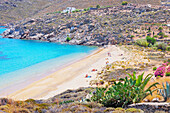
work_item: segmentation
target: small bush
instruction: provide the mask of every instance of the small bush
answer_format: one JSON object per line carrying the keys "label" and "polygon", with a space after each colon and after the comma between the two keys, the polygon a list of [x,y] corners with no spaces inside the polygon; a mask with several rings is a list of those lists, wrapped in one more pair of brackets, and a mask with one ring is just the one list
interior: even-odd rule
{"label": "small bush", "polygon": [[71,39],[72,38],[68,37],[67,36],[66,41],[70,41]]}
{"label": "small bush", "polygon": [[96,8],[100,8],[100,5],[96,5]]}
{"label": "small bush", "polygon": [[164,29],[162,27],[161,28],[160,26],[158,30],[160,31]]}
{"label": "small bush", "polygon": [[169,35],[164,35],[164,38],[167,38],[168,36]]}
{"label": "small bush", "polygon": [[170,76],[170,72],[169,72],[165,74],[167,75],[165,76]]}
{"label": "small bush", "polygon": [[167,45],[164,43],[159,43],[156,45],[158,49],[165,50],[166,50]]}
{"label": "small bush", "polygon": [[152,38],[149,36],[147,36],[146,39],[148,43],[154,45],[156,43],[156,39],[154,37]]}
{"label": "small bush", "polygon": [[166,47],[166,50],[169,51],[170,51],[170,46]]}
{"label": "small bush", "polygon": [[165,34],[162,32],[158,33],[159,36],[164,37]]}
{"label": "small bush", "polygon": [[84,9],[84,11],[87,11],[87,9]]}
{"label": "small bush", "polygon": [[79,12],[81,10],[77,9],[76,8],[75,12]]}
{"label": "small bush", "polygon": [[170,76],[170,65],[167,69],[166,76]]}
{"label": "small bush", "polygon": [[153,71],[155,71],[157,68],[158,67],[153,67]]}
{"label": "small bush", "polygon": [[158,38],[158,35],[155,35],[152,37],[157,38]]}
{"label": "small bush", "polygon": [[149,44],[146,39],[138,39],[137,41],[136,39],[136,44],[140,46],[147,47],[148,47]]}
{"label": "small bush", "polygon": [[123,1],[122,4],[123,5],[127,5],[129,3],[127,1]]}

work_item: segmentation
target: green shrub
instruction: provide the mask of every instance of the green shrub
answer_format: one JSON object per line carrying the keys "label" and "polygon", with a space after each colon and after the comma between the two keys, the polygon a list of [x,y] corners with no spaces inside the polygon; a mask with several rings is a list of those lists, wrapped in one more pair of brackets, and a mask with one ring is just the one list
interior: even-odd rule
{"label": "green shrub", "polygon": [[165,76],[170,76],[170,72],[169,72],[165,74],[167,75]]}
{"label": "green shrub", "polygon": [[160,31],[164,29],[161,27],[158,28],[159,32]]}
{"label": "green shrub", "polygon": [[96,8],[100,8],[100,5],[96,5]]}
{"label": "green shrub", "polygon": [[155,71],[157,68],[158,67],[153,67],[153,71]]}
{"label": "green shrub", "polygon": [[67,36],[66,41],[70,41],[71,39],[72,38],[68,37]]}
{"label": "green shrub", "polygon": [[72,13],[75,13],[77,11],[72,11]]}
{"label": "green shrub", "polygon": [[167,38],[168,36],[169,35],[164,35],[164,38]]}
{"label": "green shrub", "polygon": [[156,39],[154,37],[152,38],[149,36],[147,36],[146,39],[148,43],[154,45],[156,43]]}
{"label": "green shrub", "polygon": [[57,11],[56,13],[61,13],[61,11]]}
{"label": "green shrub", "polygon": [[84,9],[84,11],[87,11],[87,9]]}
{"label": "green shrub", "polygon": [[134,38],[134,35],[131,35],[130,38]]}
{"label": "green shrub", "polygon": [[123,1],[122,4],[123,5],[127,5],[129,3],[127,1]]}
{"label": "green shrub", "polygon": [[167,46],[166,49],[168,51],[170,51],[170,46]]}
{"label": "green shrub", "polygon": [[136,74],[134,71],[133,75],[128,74],[130,78],[128,80],[127,76],[125,79],[121,78],[120,78],[119,82],[114,82],[114,83],[111,87],[105,88],[96,88],[96,93],[92,96],[91,100],[94,101],[96,101],[103,104],[104,106],[111,107],[109,106],[116,107],[124,107],[128,105],[129,104],[141,102],[144,98],[151,94],[158,89],[151,90],[155,85],[155,88],[158,83],[156,83],[152,84],[148,89],[145,89],[146,84],[147,84],[152,77],[153,75],[150,74],[148,75],[143,79],[144,72],[142,75],[136,76]]}
{"label": "green shrub", "polygon": [[138,39],[137,41],[136,39],[136,44],[140,46],[147,47],[148,47],[149,44],[146,39]]}
{"label": "green shrub", "polygon": [[75,12],[79,12],[81,10],[77,9],[76,8]]}
{"label": "green shrub", "polygon": [[158,33],[159,36],[164,37],[165,34],[162,32]]}
{"label": "green shrub", "polygon": [[164,43],[159,43],[156,45],[158,49],[165,50],[166,50],[167,45]]}
{"label": "green shrub", "polygon": [[155,35],[152,37],[157,38],[158,38],[158,35]]}

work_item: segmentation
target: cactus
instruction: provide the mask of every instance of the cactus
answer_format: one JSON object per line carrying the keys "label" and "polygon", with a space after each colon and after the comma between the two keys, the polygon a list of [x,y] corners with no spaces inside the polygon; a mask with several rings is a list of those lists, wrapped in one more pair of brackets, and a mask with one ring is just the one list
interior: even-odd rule
{"label": "cactus", "polygon": [[166,88],[165,85],[162,83],[163,88],[158,90],[160,92],[158,94],[164,97],[164,101],[165,101],[169,100],[167,99],[170,98],[170,89],[169,84],[170,83],[166,82]]}

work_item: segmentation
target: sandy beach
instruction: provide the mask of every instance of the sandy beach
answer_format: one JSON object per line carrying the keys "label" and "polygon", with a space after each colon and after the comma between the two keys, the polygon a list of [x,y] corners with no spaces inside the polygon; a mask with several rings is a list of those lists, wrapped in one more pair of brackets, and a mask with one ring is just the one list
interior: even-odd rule
{"label": "sandy beach", "polygon": [[[92,72],[92,69],[97,69],[98,71],[102,70],[102,68],[106,66],[106,64],[107,60],[110,64],[111,63],[115,61],[120,61],[125,56],[121,56],[120,54],[124,54],[124,51],[119,48],[115,46],[110,46],[106,48],[100,48],[95,52],[93,54],[65,67],[46,77],[29,85],[21,90],[15,92],[9,95],[8,94],[8,98],[11,98],[15,100],[25,100],[30,98],[37,99],[46,99],[54,96],[68,89],[75,89],[81,87],[86,87],[90,86],[89,83],[92,80],[96,78],[97,72]],[[92,77],[90,78],[85,78],[86,74],[89,74],[87,75]],[[110,56],[108,56],[108,53],[110,53]]]}

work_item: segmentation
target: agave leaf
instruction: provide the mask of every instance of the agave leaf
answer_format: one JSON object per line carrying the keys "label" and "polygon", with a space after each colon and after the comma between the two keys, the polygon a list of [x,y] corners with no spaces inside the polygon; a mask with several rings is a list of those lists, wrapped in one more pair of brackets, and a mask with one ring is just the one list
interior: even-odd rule
{"label": "agave leaf", "polygon": [[[140,88],[144,89],[144,88],[147,84],[153,75],[151,77],[150,75],[152,74],[148,74],[146,78],[144,80],[142,84],[142,87]],[[148,77],[148,75],[149,75],[149,76]]]}
{"label": "agave leaf", "polygon": [[147,78],[148,79],[149,76],[151,76],[152,78],[153,74],[149,74],[145,77],[144,82]]}
{"label": "agave leaf", "polygon": [[132,79],[132,75],[129,73],[127,73],[131,79]]}
{"label": "agave leaf", "polygon": [[125,81],[125,79],[121,78],[120,77],[119,81]]}
{"label": "agave leaf", "polygon": [[149,91],[151,88],[155,86],[156,88],[156,85],[160,84],[157,82],[153,84],[148,87],[145,91]]}
{"label": "agave leaf", "polygon": [[133,80],[136,80],[136,72],[134,70],[133,75]]}

